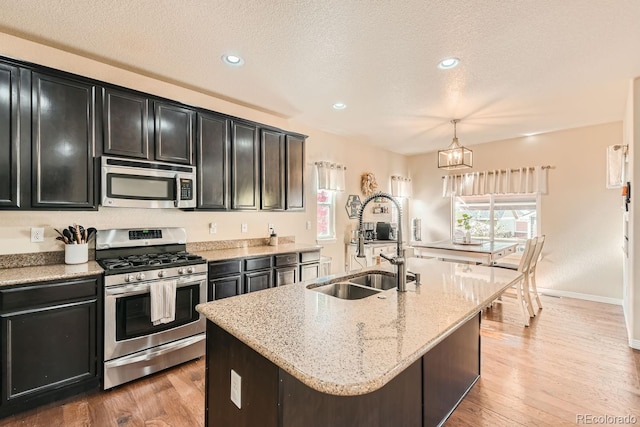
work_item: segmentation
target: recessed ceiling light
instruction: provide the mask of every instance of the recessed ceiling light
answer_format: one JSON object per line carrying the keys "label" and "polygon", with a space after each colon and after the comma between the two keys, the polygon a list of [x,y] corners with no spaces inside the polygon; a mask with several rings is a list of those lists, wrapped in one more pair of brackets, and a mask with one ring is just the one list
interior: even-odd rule
{"label": "recessed ceiling light", "polygon": [[455,67],[459,64],[460,60],[458,58],[452,57],[450,58],[446,58],[441,61],[438,65],[438,68],[443,69],[450,69]]}
{"label": "recessed ceiling light", "polygon": [[337,110],[342,110],[346,108],[347,106],[346,104],[341,102],[338,102],[333,104],[333,108]]}
{"label": "recessed ceiling light", "polygon": [[227,55],[223,55],[222,58],[223,62],[224,62],[229,65],[235,66],[239,66],[243,64],[244,60],[240,57],[235,55],[231,55],[229,54]]}

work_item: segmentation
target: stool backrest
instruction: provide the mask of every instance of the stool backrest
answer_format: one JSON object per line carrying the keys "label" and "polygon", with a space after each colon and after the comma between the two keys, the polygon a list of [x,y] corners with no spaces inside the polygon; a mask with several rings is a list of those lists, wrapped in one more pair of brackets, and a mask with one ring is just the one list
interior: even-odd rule
{"label": "stool backrest", "polygon": [[522,273],[528,273],[535,249],[537,242],[537,237],[526,240],[524,251],[522,256],[518,267],[518,271]]}
{"label": "stool backrest", "polygon": [[541,235],[543,236],[538,236],[537,241],[530,264],[530,268],[531,270],[535,268],[537,264],[537,262],[540,256],[545,240],[545,235]]}

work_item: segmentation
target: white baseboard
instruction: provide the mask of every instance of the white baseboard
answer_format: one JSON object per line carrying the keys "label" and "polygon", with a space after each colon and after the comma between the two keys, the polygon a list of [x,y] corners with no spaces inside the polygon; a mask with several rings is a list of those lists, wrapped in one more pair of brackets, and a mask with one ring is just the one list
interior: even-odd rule
{"label": "white baseboard", "polygon": [[559,290],[538,288],[538,293],[556,297],[564,297],[573,298],[616,305],[622,305],[622,299],[598,296],[599,295],[586,294]]}

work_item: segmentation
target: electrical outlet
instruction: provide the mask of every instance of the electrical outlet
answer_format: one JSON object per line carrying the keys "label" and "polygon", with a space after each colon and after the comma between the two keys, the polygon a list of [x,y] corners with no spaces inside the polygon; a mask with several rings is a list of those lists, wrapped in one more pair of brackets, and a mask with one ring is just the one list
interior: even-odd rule
{"label": "electrical outlet", "polygon": [[269,223],[268,226],[268,233],[270,234],[274,232],[274,225],[271,223]]}
{"label": "electrical outlet", "polygon": [[241,224],[241,232],[243,233],[247,233],[248,231],[248,225],[246,223],[242,223],[244,224]]}
{"label": "electrical outlet", "polygon": [[231,372],[231,378],[230,397],[231,401],[241,410],[241,376],[239,375],[232,369]]}
{"label": "electrical outlet", "polygon": [[32,227],[31,230],[31,242],[33,243],[37,243],[44,242],[44,228],[36,227]]}
{"label": "electrical outlet", "polygon": [[306,221],[306,230],[311,230],[311,221]]}
{"label": "electrical outlet", "polygon": [[217,224],[215,223],[210,223],[209,229],[209,233],[212,234],[216,234],[217,232]]}

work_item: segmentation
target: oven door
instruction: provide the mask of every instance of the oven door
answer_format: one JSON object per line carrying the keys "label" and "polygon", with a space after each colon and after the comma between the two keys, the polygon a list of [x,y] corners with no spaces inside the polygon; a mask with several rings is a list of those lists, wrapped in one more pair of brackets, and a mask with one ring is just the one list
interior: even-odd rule
{"label": "oven door", "polygon": [[175,309],[175,320],[168,323],[155,325],[151,322],[150,313],[150,286],[162,285],[163,280],[157,280],[132,284],[121,285],[105,288],[105,332],[104,361],[109,360],[191,336],[205,331],[205,317],[195,310],[195,306],[202,302],[206,302],[206,274],[196,274],[188,276],[182,276],[177,279]]}

